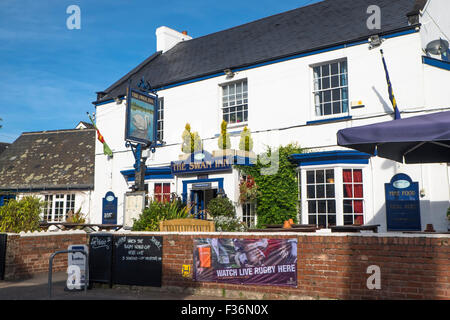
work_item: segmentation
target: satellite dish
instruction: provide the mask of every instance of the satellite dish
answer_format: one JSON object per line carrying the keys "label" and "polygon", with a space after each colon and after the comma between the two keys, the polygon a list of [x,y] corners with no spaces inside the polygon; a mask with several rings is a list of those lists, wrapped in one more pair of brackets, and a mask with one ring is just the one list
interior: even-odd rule
{"label": "satellite dish", "polygon": [[435,55],[440,55],[445,52],[449,49],[449,42],[445,40],[441,39],[437,40],[435,40],[430,42],[426,47],[426,52]]}

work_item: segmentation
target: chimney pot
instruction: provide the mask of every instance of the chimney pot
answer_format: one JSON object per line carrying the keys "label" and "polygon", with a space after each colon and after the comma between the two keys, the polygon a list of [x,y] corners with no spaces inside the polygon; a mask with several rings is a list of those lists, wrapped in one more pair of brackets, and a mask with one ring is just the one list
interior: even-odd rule
{"label": "chimney pot", "polygon": [[187,35],[188,35],[188,32],[186,31],[182,31],[182,34]]}

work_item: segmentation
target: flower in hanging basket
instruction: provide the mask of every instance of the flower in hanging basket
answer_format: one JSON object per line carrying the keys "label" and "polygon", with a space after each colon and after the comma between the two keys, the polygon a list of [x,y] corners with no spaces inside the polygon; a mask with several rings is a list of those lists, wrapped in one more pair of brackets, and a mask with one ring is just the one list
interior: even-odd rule
{"label": "flower in hanging basket", "polygon": [[247,176],[247,178],[241,180],[239,188],[240,192],[240,196],[239,198],[241,203],[250,202],[256,201],[259,193],[258,188],[254,179],[252,176]]}

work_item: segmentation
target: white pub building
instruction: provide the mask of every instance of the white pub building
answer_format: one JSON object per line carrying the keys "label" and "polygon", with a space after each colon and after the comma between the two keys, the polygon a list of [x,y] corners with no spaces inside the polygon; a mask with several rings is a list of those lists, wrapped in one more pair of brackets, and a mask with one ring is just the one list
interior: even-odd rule
{"label": "white pub building", "polygon": [[[217,149],[221,122],[226,119],[231,137],[231,149],[239,149],[240,134],[245,126],[251,130],[255,154],[263,153],[267,148],[296,143],[308,152],[291,156],[298,170],[299,206],[299,224],[316,224],[325,228],[356,223],[379,224],[381,232],[401,230],[423,230],[431,223],[436,231],[447,231],[446,211],[449,206],[449,169],[447,163],[407,165],[337,146],[336,132],[341,129],[392,120],[394,112],[388,94],[386,75],[380,54],[383,50],[393,89],[402,118],[441,111],[450,110],[450,63],[448,45],[450,30],[450,2],[446,0],[329,0],[310,5],[197,38],[191,38],[187,33],[160,26],[156,31],[158,51],[102,92],[98,92],[95,103],[96,125],[113,152],[113,157],[105,156],[101,142],[97,141],[95,161],[95,188],[90,223],[102,223],[102,206],[107,195],[117,199],[117,224],[124,223],[125,197],[135,179],[133,152],[124,143],[127,86],[136,88],[143,77],[156,90],[159,97],[158,139],[162,144],[146,160],[145,183],[149,197],[164,199],[175,193],[187,201],[195,204],[195,210],[203,210],[210,199],[222,192],[235,203],[238,216],[250,225],[257,219],[255,205],[238,204],[240,172],[229,164],[204,170],[174,170],[172,163],[182,161],[181,136],[187,122],[199,134],[207,158]],[[404,228],[399,222],[389,226],[389,212],[386,205],[386,188],[398,174],[417,187],[418,209],[411,213],[416,226]],[[433,50],[434,43],[440,43],[439,50]]]}

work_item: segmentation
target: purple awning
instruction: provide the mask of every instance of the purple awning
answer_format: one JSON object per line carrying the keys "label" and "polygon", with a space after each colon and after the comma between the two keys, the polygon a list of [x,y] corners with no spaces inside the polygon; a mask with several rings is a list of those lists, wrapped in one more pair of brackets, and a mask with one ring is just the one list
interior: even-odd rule
{"label": "purple awning", "polygon": [[423,115],[362,126],[339,130],[337,134],[338,145],[354,149],[363,152],[400,162],[411,163],[429,163],[450,162],[450,111],[442,112]]}

